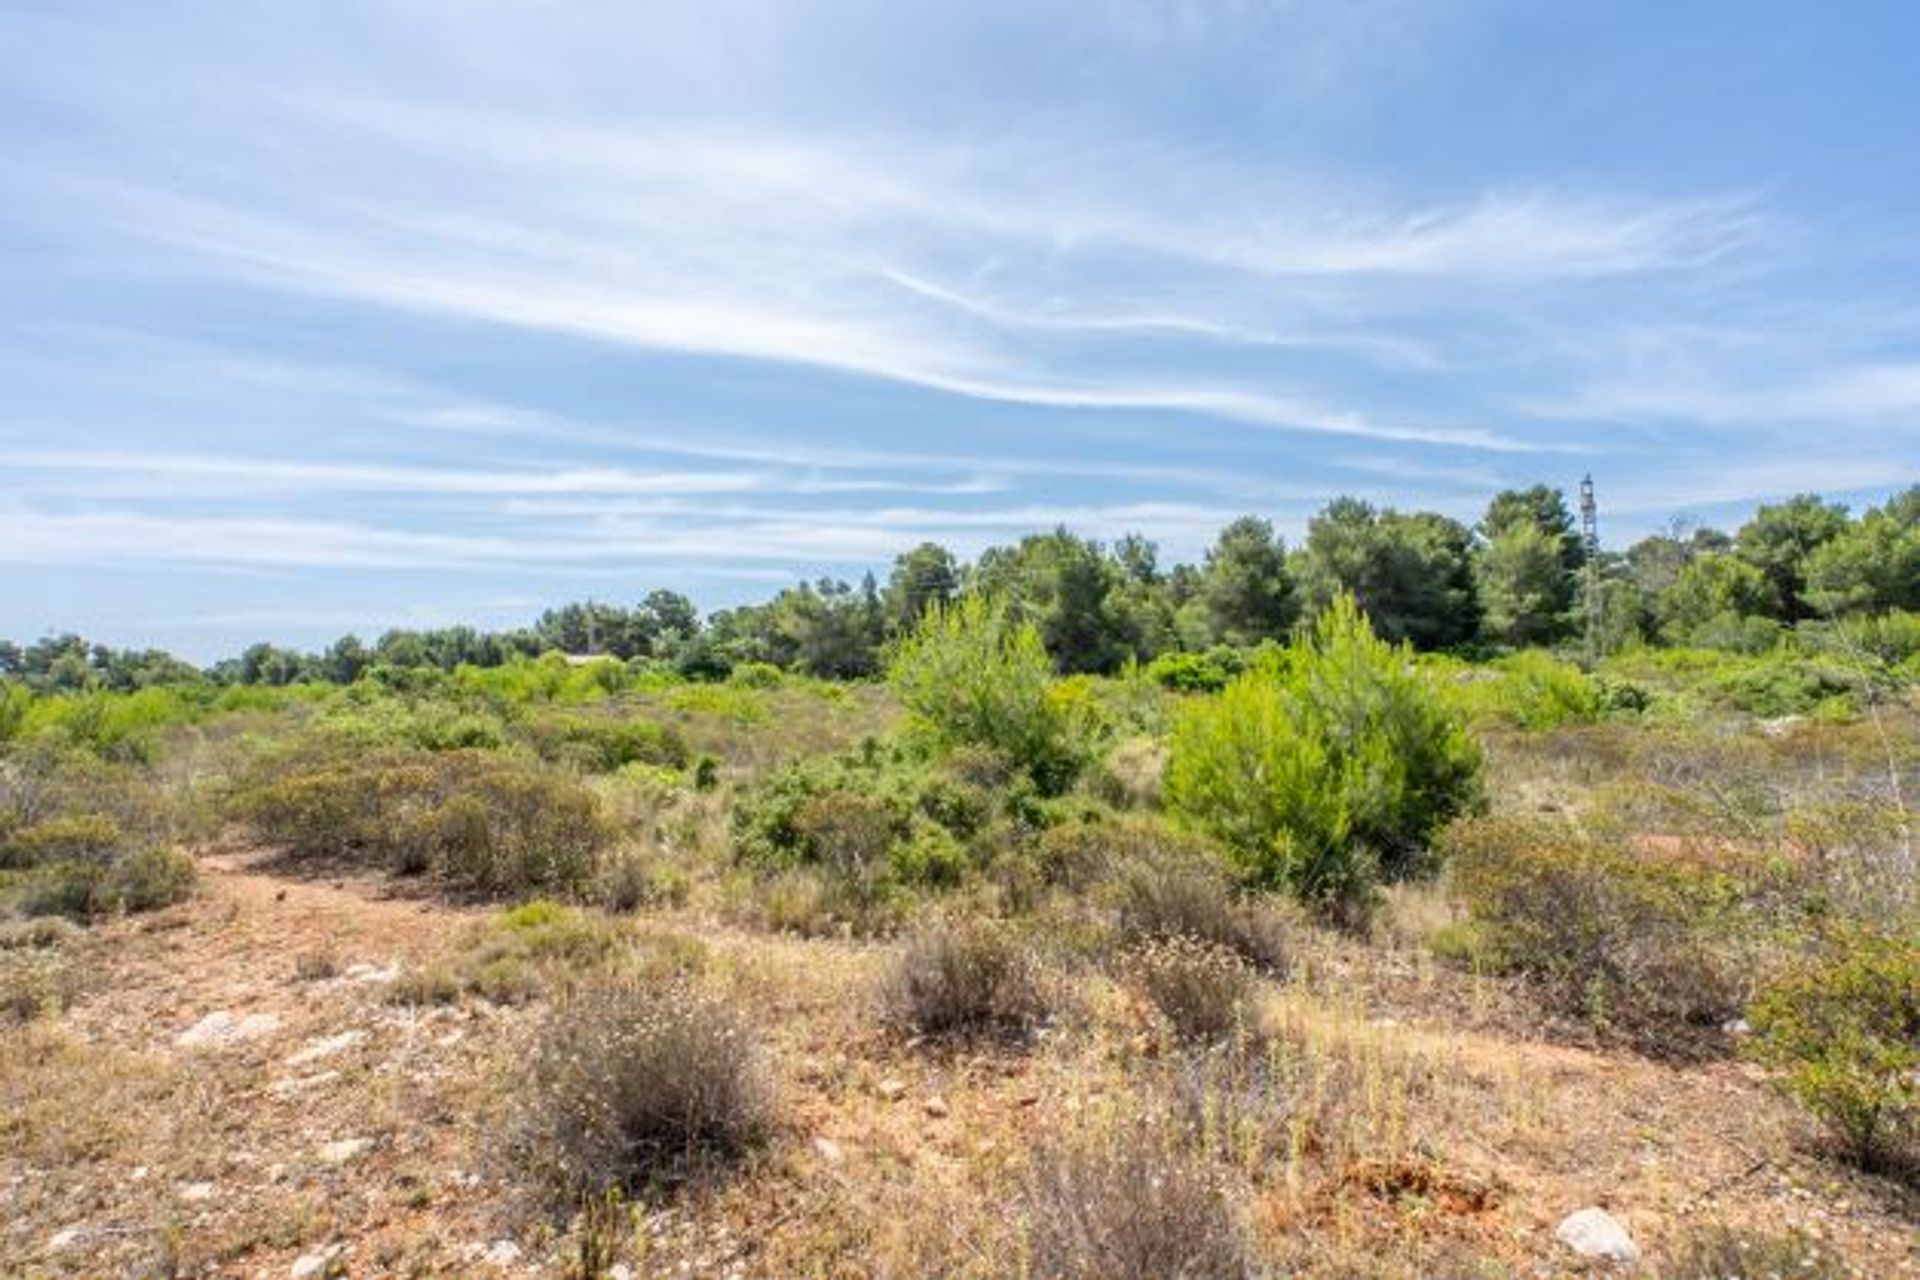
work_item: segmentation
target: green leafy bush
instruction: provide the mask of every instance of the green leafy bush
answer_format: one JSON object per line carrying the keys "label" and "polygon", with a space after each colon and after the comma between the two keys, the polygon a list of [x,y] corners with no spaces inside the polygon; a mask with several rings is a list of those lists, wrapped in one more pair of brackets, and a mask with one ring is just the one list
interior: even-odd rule
{"label": "green leafy bush", "polygon": [[193,859],[180,851],[156,846],[116,851],[106,857],[47,862],[37,867],[25,882],[19,908],[29,916],[50,915],[82,920],[100,916],[151,911],[183,901],[192,893],[197,878]]}
{"label": "green leafy bush", "polygon": [[1245,652],[1221,645],[1203,652],[1170,652],[1157,656],[1147,666],[1147,676],[1165,688],[1182,693],[1218,692],[1247,668]]}
{"label": "green leafy bush", "polygon": [[1223,842],[1241,873],[1253,883],[1287,887],[1304,901],[1338,916],[1365,910],[1380,878],[1399,879],[1424,869],[1429,838],[1443,823],[1479,804],[1480,753],[1454,708],[1412,667],[1410,651],[1381,642],[1348,596],[1341,598],[1318,619],[1290,667],[1270,662],[1237,679],[1217,696],[1189,704],[1176,725],[1167,777],[1167,796],[1176,810]]}
{"label": "green leafy bush", "polygon": [[490,752],[394,750],[350,754],[326,751],[269,762],[231,796],[229,812],[264,840],[282,846],[289,856],[377,863],[400,874],[432,873],[459,887],[486,894],[581,891],[592,879],[599,854],[613,835],[593,792],[547,767]]}
{"label": "green leafy bush", "polygon": [[594,773],[609,773],[635,763],[678,769],[686,768],[690,758],[689,748],[678,729],[635,718],[611,718],[583,715],[548,715],[531,717],[519,731],[543,759]]}
{"label": "green leafy bush", "polygon": [[1739,879],[1711,865],[1641,854],[1553,822],[1486,817],[1457,824],[1444,837],[1451,889],[1471,914],[1471,953],[1498,969],[1531,978],[1552,1008],[1629,1039],[1650,1052],[1687,1055],[1717,1043],[1719,1027],[1738,1013],[1746,990]]}
{"label": "green leafy bush", "polygon": [[48,862],[71,860],[101,861],[109,858],[128,843],[126,835],[112,818],[102,814],[70,813],[47,818],[15,832],[0,837],[0,867],[30,867]]}
{"label": "green leafy bush", "polygon": [[1604,706],[1601,688],[1580,669],[1539,650],[1528,650],[1502,657],[1484,667],[1461,669],[1454,686],[1464,711],[1474,720],[1532,730],[1547,729],[1570,723],[1587,723],[1599,719]]}
{"label": "green leafy bush", "polygon": [[1753,1033],[1749,1048],[1757,1059],[1780,1070],[1779,1085],[1829,1127],[1855,1161],[1872,1170],[1900,1168],[1913,1173],[1920,1134],[1920,934],[1888,936],[1863,935],[1850,938],[1830,954],[1776,980],[1758,997],[1748,1014]]}
{"label": "green leafy bush", "polygon": [[1056,695],[1052,664],[1035,626],[1015,621],[1003,606],[975,594],[952,605],[932,608],[902,642],[888,670],[891,683],[913,718],[914,729],[938,750],[969,746],[991,748],[1017,763],[1045,793],[1057,794],[1069,787],[1089,751],[1083,704]]}

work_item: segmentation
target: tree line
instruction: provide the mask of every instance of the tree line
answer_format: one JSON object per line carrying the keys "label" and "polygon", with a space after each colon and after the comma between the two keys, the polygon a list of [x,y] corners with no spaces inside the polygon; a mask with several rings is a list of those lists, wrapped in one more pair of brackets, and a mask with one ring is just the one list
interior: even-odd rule
{"label": "tree line", "polygon": [[[887,647],[930,609],[971,593],[991,594],[1037,628],[1061,673],[1105,673],[1164,654],[1280,640],[1343,594],[1351,595],[1381,637],[1427,650],[1471,652],[1564,644],[1587,629],[1587,551],[1562,490],[1538,485],[1498,493],[1474,526],[1430,511],[1405,512],[1349,497],[1336,498],[1310,520],[1302,544],[1289,548],[1267,519],[1249,515],[1227,524],[1199,564],[1161,565],[1155,543],[1134,534],[1106,544],[1061,527],[988,549],[969,565],[938,543],[926,542],[898,556],[884,585],[871,572],[856,584],[828,578],[788,588],[764,603],[701,615],[685,595],[656,589],[631,607],[587,600],[546,611],[529,627],[494,633],[466,626],[387,632],[370,645],[349,634],[318,653],[262,644],[201,670],[158,650],[119,650],[65,634],[22,645],[0,641],[0,675],[43,689],[132,688],[200,680],[244,686],[353,681],[376,669],[487,667],[550,652],[658,662],[692,678],[720,678],[741,664],[762,663],[822,678],[859,679],[879,673]],[[1759,507],[1734,533],[1679,523],[1620,552],[1602,550],[1596,564],[1599,639],[1607,652],[1637,643],[1762,650],[1809,621],[1920,610],[1920,484],[1860,513],[1810,494]]]}

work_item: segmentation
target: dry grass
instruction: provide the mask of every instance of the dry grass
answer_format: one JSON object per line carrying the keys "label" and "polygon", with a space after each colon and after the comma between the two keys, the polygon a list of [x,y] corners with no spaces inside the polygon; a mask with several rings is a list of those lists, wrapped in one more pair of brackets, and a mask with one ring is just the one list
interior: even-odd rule
{"label": "dry grass", "polygon": [[[204,861],[201,894],[153,917],[116,919],[33,943],[0,936],[0,953],[55,952],[77,982],[70,1006],[0,1030],[0,1275],[286,1276],[295,1257],[336,1246],[350,1275],[500,1275],[483,1254],[510,1237],[530,1273],[565,1275],[589,1254],[642,1275],[1000,1280],[1007,1276],[1177,1274],[1159,1248],[1180,1241],[1192,1274],[1401,1279],[1581,1274],[1551,1230],[1567,1212],[1597,1202],[1625,1221],[1646,1254],[1645,1274],[1702,1277],[1736,1266],[1799,1264],[1810,1241],[1831,1258],[1804,1275],[1916,1276],[1914,1193],[1831,1160],[1798,1110],[1741,1061],[1662,1063],[1598,1042],[1550,1039],[1523,985],[1435,960],[1428,943],[1459,922],[1443,895],[1423,885],[1400,889],[1372,939],[1280,920],[1286,964],[1249,979],[1236,1020],[1217,1036],[1172,1038],[1124,966],[1047,969],[1048,1021],[1024,996],[1002,1001],[1003,975],[1033,976],[1024,963],[974,965],[965,947],[927,947],[928,1026],[1044,1027],[1044,1035],[952,1034],[933,1050],[857,996],[897,984],[911,948],[849,937],[848,917],[797,882],[773,932],[759,912],[771,891],[729,882],[726,818],[730,789],[772,762],[855,741],[880,719],[858,688],[840,700],[800,686],[750,691],[766,718],[750,723],[721,701],[649,711],[726,761],[714,792],[638,772],[591,782],[636,858],[635,884],[664,867],[685,891],[610,896],[627,914],[541,908],[519,923],[439,898],[399,899],[382,878],[287,878],[229,855]],[[660,1000],[684,974],[750,1032],[770,1095],[747,1159],[725,1129],[668,1125],[639,1143],[591,1141],[610,1177],[540,1179],[568,1210],[603,1180],[635,1187],[624,1209],[522,1222],[508,1214],[526,1191],[497,1161],[498,1116],[532,1104],[529,1044],[626,1043],[572,1003],[622,980]],[[1700,839],[1752,820],[1771,842],[1803,786],[1844,794],[1873,758],[1852,736],[1765,744],[1649,742],[1650,730],[1601,727],[1501,744],[1493,777],[1501,813],[1560,803],[1564,817]],[[1150,937],[1194,937],[1259,962],[1217,925],[1242,906],[1220,885],[1169,877],[1135,898],[1098,849],[1050,888],[1059,918],[983,927],[1018,957],[1028,936],[1097,958]],[[259,1038],[189,1050],[174,1037],[216,1009],[278,1020]],[[1866,840],[1834,823],[1820,846],[1845,863]],[[444,983],[446,1004],[396,1000],[392,991]],[[993,900],[989,885],[945,900],[960,915]],[[321,1153],[348,1139],[367,1143],[337,1165]],[[1640,776],[1665,790],[1627,803]],[[1827,780],[1806,764],[1815,747],[1826,752]]]}

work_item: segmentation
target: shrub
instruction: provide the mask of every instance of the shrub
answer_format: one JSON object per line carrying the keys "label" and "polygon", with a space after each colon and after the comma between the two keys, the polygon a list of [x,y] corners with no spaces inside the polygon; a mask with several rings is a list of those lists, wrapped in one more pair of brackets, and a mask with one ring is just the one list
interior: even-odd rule
{"label": "shrub", "polygon": [[328,754],[267,765],[265,778],[244,786],[231,798],[230,811],[263,839],[282,846],[291,857],[372,861],[398,873],[433,873],[462,888],[492,895],[540,891],[578,892],[590,882],[598,856],[613,834],[593,793],[562,774],[508,757],[482,752],[386,751],[354,755]]}
{"label": "shrub", "polygon": [[530,720],[522,730],[536,752],[544,759],[594,773],[609,773],[635,763],[678,769],[686,768],[691,754],[679,730],[640,719],[614,719],[573,715],[538,717]]}
{"label": "shrub", "polygon": [[1754,1033],[1749,1047],[1757,1059],[1780,1070],[1779,1085],[1831,1129],[1853,1160],[1872,1171],[1902,1166],[1912,1171],[1920,1132],[1920,936],[1863,936],[1851,938],[1829,955],[1780,978],[1762,993],[1748,1014]]}
{"label": "shrub", "polygon": [[1036,1280],[1240,1280],[1260,1274],[1248,1237],[1219,1170],[1176,1140],[1164,1123],[1149,1121],[1129,1129],[1095,1133],[1042,1146],[1034,1156],[1023,1194],[1030,1274]]}
{"label": "shrub", "polygon": [[197,879],[193,859],[177,850],[147,847],[101,859],[75,859],[41,864],[26,883],[19,903],[27,916],[59,916],[81,920],[99,916],[155,910],[187,899]]}
{"label": "shrub", "polygon": [[1632,1039],[1649,1051],[1689,1052],[1705,1046],[1700,1033],[1717,1028],[1740,1010],[1744,984],[1740,940],[1741,885],[1725,871],[1700,863],[1636,854],[1558,823],[1488,818],[1458,823],[1446,836],[1452,890],[1468,909],[1480,955],[1499,969],[1529,976],[1555,1008]]}
{"label": "shrub", "polygon": [[1199,862],[1135,862],[1120,879],[1119,927],[1122,938],[1139,941],[1187,938],[1223,949],[1255,967],[1278,973],[1286,964],[1286,923],[1271,909],[1256,902],[1236,900],[1224,878]]}
{"label": "shrub", "polygon": [[785,675],[777,665],[763,662],[745,662],[733,667],[726,677],[729,682],[747,688],[764,690],[779,688],[785,682]]}
{"label": "shrub", "polygon": [[1697,1229],[1680,1245],[1672,1262],[1660,1270],[1661,1280],[1847,1280],[1854,1274],[1843,1261],[1817,1240],[1798,1231],[1775,1234],[1761,1234],[1720,1226]]}
{"label": "shrub", "polygon": [[1028,773],[1043,791],[1055,795],[1069,786],[1085,758],[1084,726],[1076,723],[1075,706],[1055,697],[1051,662],[1035,626],[1015,622],[1003,606],[975,594],[949,606],[931,608],[900,646],[889,668],[890,680],[919,733],[939,750],[965,746],[988,747],[1003,754]]}
{"label": "shrub", "polygon": [[1429,836],[1447,820],[1479,804],[1480,754],[1458,716],[1412,667],[1409,651],[1380,642],[1349,597],[1342,597],[1319,618],[1291,668],[1271,660],[1231,683],[1220,695],[1188,706],[1176,725],[1167,777],[1168,797],[1177,810],[1224,842],[1242,874],[1254,883],[1288,887],[1303,900],[1336,916],[1365,911],[1380,876],[1395,880],[1423,869]]}
{"label": "shrub", "polygon": [[1491,666],[1464,673],[1469,677],[1457,686],[1463,707],[1475,719],[1535,730],[1597,720],[1604,706],[1600,687],[1580,669],[1539,650],[1526,650],[1496,660]]}
{"label": "shrub", "polygon": [[132,912],[155,910],[183,901],[191,895],[197,879],[197,872],[192,858],[179,850],[162,848],[145,848],[115,863],[106,877],[106,910]]}
{"label": "shrub", "polygon": [[928,1037],[1023,1036],[1037,1027],[1047,1011],[1038,962],[1031,948],[1002,925],[980,920],[936,924],[919,931],[902,945],[885,980],[884,995],[889,1019],[899,1026]]}
{"label": "shrub", "polygon": [[515,1083],[502,1145],[509,1167],[526,1179],[536,1200],[565,1212],[610,1191],[635,1192],[741,1156],[765,1139],[772,1122],[771,1082],[763,1051],[742,1017],[725,1002],[680,980],[661,985],[616,976],[587,984],[556,1005],[535,1030],[524,1070]]}
{"label": "shrub", "polygon": [[72,1000],[75,988],[73,976],[65,958],[56,947],[0,948],[0,1022],[26,1022],[63,1011]]}
{"label": "shrub", "polygon": [[1247,657],[1241,650],[1220,646],[1201,653],[1185,652],[1172,652],[1159,655],[1147,665],[1147,676],[1165,688],[1182,693],[1218,692],[1246,668]]}
{"label": "shrub", "polygon": [[0,840],[0,867],[30,867],[46,862],[73,860],[103,861],[110,858],[126,844],[126,836],[111,818],[101,814],[65,814],[40,821]]}
{"label": "shrub", "polygon": [[1146,943],[1130,955],[1126,967],[1133,982],[1141,989],[1180,1040],[1211,1043],[1223,1041],[1244,1025],[1253,986],[1252,974],[1236,952],[1188,937],[1178,936]]}

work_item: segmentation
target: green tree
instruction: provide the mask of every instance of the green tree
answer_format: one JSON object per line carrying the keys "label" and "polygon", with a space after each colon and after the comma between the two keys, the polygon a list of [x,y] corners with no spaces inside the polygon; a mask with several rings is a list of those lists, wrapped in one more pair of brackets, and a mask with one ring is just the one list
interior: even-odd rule
{"label": "green tree", "polygon": [[1024,769],[1044,791],[1059,792],[1070,784],[1080,765],[1084,745],[1067,704],[1053,695],[1052,662],[1035,624],[1017,620],[1004,604],[981,593],[970,593],[951,605],[932,607],[900,645],[889,668],[889,680],[911,717],[915,732],[941,751],[968,745],[990,747]]}
{"label": "green tree", "polygon": [[925,542],[896,558],[886,591],[885,599],[889,627],[898,633],[910,630],[929,609],[948,605],[958,592],[960,576],[956,560],[950,551],[934,542]]}
{"label": "green tree", "polygon": [[1484,629],[1490,638],[1515,647],[1549,644],[1567,633],[1571,600],[1570,581],[1561,554],[1561,544],[1552,534],[1530,523],[1515,523],[1501,530],[1482,546],[1477,562],[1480,601],[1484,610]]}
{"label": "green tree", "polygon": [[1242,646],[1285,636],[1294,619],[1295,609],[1291,579],[1287,569],[1285,548],[1268,521],[1248,516],[1227,525],[1207,555],[1200,591],[1212,641]]}
{"label": "green tree", "polygon": [[1765,614],[1772,599],[1772,586],[1758,569],[1733,554],[1713,554],[1697,558],[1680,571],[1669,588],[1657,599],[1655,607],[1662,636],[1671,643],[1691,643],[1710,627],[1730,619]]}
{"label": "green tree", "polygon": [[1879,613],[1895,609],[1920,611],[1920,484],[1892,497],[1883,507],[1869,509],[1859,521],[1818,548],[1808,557],[1806,594],[1810,605],[1831,616]]}
{"label": "green tree", "polygon": [[991,548],[978,559],[970,586],[975,590],[999,599],[1018,617],[1036,624],[1058,671],[1110,673],[1134,652],[1134,639],[1113,607],[1114,590],[1120,583],[1120,570],[1096,541],[1077,537],[1063,527],[1046,534],[1030,535],[1012,548]]}
{"label": "green tree", "polygon": [[1761,506],[1735,536],[1736,553],[1766,576],[1771,592],[1767,614],[1790,625],[1801,621],[1812,612],[1805,598],[1810,561],[1820,549],[1850,529],[1845,505],[1823,502],[1817,495],[1801,494],[1781,504]]}
{"label": "green tree", "polygon": [[1485,625],[1492,638],[1511,645],[1545,644],[1565,636],[1571,628],[1578,576],[1585,564],[1585,549],[1561,490],[1538,484],[1528,489],[1502,491],[1492,499],[1478,529],[1481,541],[1477,567],[1480,601],[1486,612]]}
{"label": "green tree", "polygon": [[1480,754],[1455,708],[1414,668],[1406,649],[1380,640],[1350,597],[1342,596],[1318,618],[1292,663],[1271,658],[1229,684],[1221,694],[1187,704],[1175,728],[1167,776],[1168,798],[1178,812],[1225,843],[1243,875],[1257,883],[1289,888],[1305,901],[1344,918],[1365,912],[1379,879],[1400,879],[1425,868],[1430,837],[1443,823],[1479,804]]}
{"label": "green tree", "polygon": [[1302,608],[1311,615],[1321,613],[1343,594],[1350,594],[1381,636],[1391,642],[1407,641],[1422,649],[1444,648],[1470,641],[1478,630],[1479,610],[1472,569],[1470,532],[1458,522],[1434,513],[1403,514],[1390,509],[1377,509],[1359,499],[1345,497],[1334,500],[1309,523],[1305,544],[1291,562]]}

